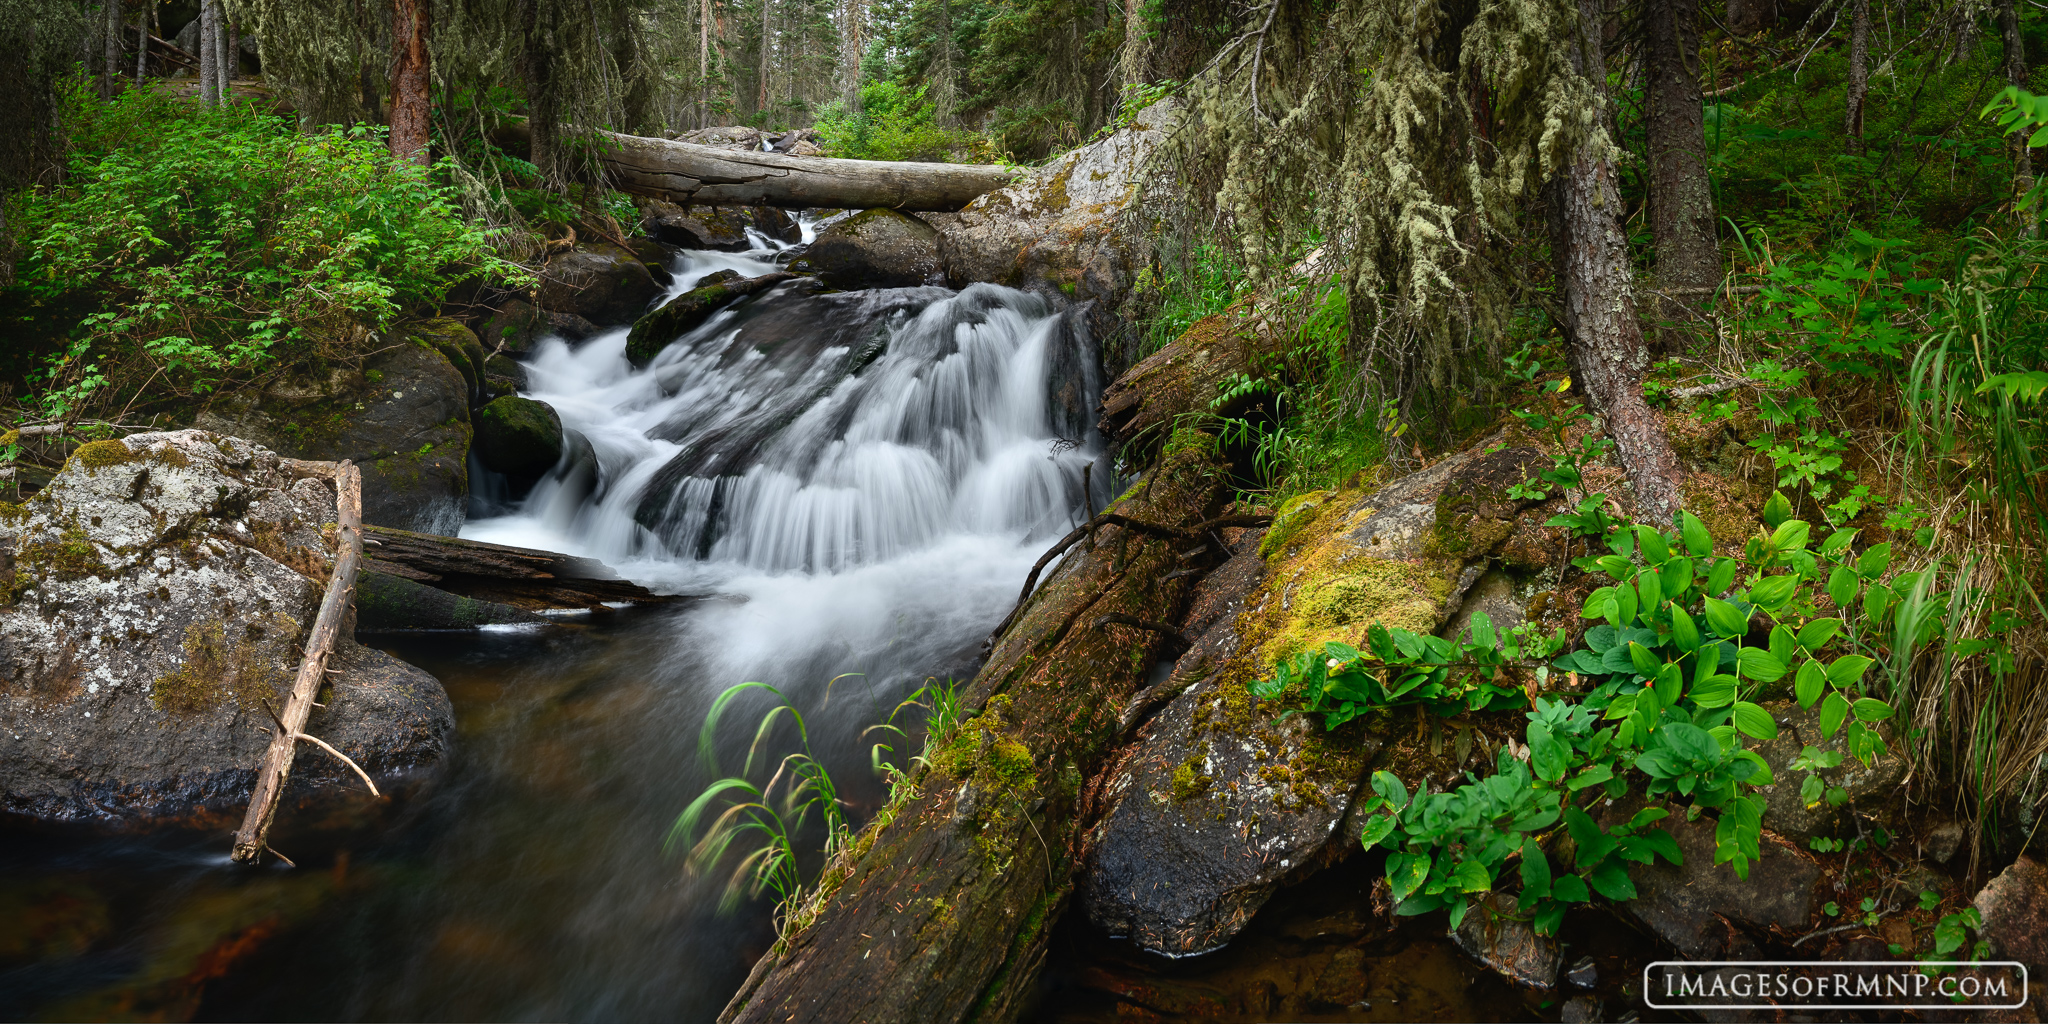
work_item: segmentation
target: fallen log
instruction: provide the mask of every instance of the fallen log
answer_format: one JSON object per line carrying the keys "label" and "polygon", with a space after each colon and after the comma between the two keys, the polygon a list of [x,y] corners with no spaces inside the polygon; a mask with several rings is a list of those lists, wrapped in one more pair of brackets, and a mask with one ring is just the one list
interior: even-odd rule
{"label": "fallen log", "polygon": [[[303,733],[325,675],[327,662],[353,605],[353,591],[363,548],[361,516],[361,474],[353,464],[344,460],[333,468],[337,513],[336,557],[324,598],[308,636],[299,671],[282,714],[272,713],[277,726],[257,776],[244,822],[238,830],[230,859],[237,863],[255,863],[267,849],[267,836],[292,767],[299,740],[312,741],[354,769],[376,795],[376,786],[362,769],[336,749]],[[289,470],[302,471],[308,464],[295,461]]]}
{"label": "fallen log", "polygon": [[[956,212],[981,195],[1009,185],[1014,174],[1002,166],[858,160],[822,157],[801,157],[769,152],[743,152],[599,130],[599,159],[620,191],[681,204],[860,209],[883,207],[909,211]],[[502,125],[492,136],[499,146],[516,151],[530,145],[530,133],[523,121]]]}
{"label": "fallen log", "polygon": [[657,595],[625,579],[598,560],[544,551],[424,534],[373,525],[365,529],[372,548],[365,569],[413,580],[450,593],[531,611],[601,607],[609,603],[658,603],[677,599],[671,596]]}

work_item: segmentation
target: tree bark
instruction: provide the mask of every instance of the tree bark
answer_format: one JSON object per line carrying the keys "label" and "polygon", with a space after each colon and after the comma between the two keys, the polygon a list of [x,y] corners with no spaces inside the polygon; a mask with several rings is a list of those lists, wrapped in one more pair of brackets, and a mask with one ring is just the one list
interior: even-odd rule
{"label": "tree bark", "polygon": [[415,533],[375,525],[364,528],[370,546],[366,569],[404,578],[455,594],[529,610],[594,608],[610,603],[662,603],[675,598],[653,594],[595,560],[551,552]]}
{"label": "tree bark", "polygon": [[847,113],[857,113],[860,109],[860,86],[863,45],[862,31],[865,18],[865,0],[842,0],[840,69],[840,86],[842,102]]}
{"label": "tree bark", "polygon": [[710,28],[712,20],[711,0],[700,0],[698,111],[698,129],[709,128],[709,99],[711,78],[709,64],[710,44]]}
{"label": "tree bark", "polygon": [[217,50],[212,44],[216,11],[216,0],[200,0],[200,26],[197,43],[200,63],[199,74],[199,99],[202,106],[211,106],[217,101],[215,96]]}
{"label": "tree bark", "polygon": [[420,166],[428,166],[432,160],[430,140],[430,94],[428,41],[431,17],[428,0],[393,0],[393,58],[389,145],[393,157]]}
{"label": "tree bark", "polygon": [[772,0],[762,0],[762,16],[760,46],[760,56],[757,111],[764,112],[768,109],[770,98],[769,80],[772,45],[772,31],[770,21],[772,10]]}
{"label": "tree bark", "polygon": [[[1011,172],[1000,166],[854,160],[757,152],[738,152],[674,141],[604,132],[617,148],[607,147],[598,154],[618,190],[687,205],[764,205],[795,209],[814,208],[861,209],[887,207],[905,211],[953,211],[1011,181]],[[503,131],[504,143],[517,148],[516,131]]]}
{"label": "tree bark", "polygon": [[[1646,342],[1636,317],[1626,240],[1616,215],[1625,208],[1619,192],[1611,141],[1596,134],[1580,141],[1566,164],[1544,188],[1558,282],[1564,293],[1564,329],[1574,383],[1606,425],[1644,513],[1663,521],[1681,506],[1676,459],[1658,420],[1644,399],[1641,385],[1647,362]],[[1580,0],[1580,25],[1572,40],[1571,59],[1599,103],[1605,105],[1605,64],[1600,39],[1599,0]]]}
{"label": "tree bark", "polygon": [[1650,206],[1659,284],[1667,288],[1706,288],[1722,277],[1715,238],[1712,196],[1705,160],[1703,101],[1698,73],[1699,39],[1699,0],[1651,0],[1648,15],[1648,113],[1646,129],[1650,176]]}
{"label": "tree bark", "polygon": [[[2015,0],[1999,0],[1998,15],[2003,47],[2003,70],[2007,86],[2025,88],[2029,81],[2023,38],[2019,30]],[[2032,189],[2031,150],[2027,144],[2028,134],[2021,132],[2010,136],[2014,162],[2014,205]],[[2040,214],[2037,210],[2021,214],[2022,230],[2030,237],[2037,234]]]}
{"label": "tree bark", "polygon": [[560,182],[562,178],[556,159],[558,152],[558,105],[555,58],[547,43],[554,26],[542,24],[544,4],[537,0],[520,0],[518,11],[523,39],[518,65],[527,100],[530,144],[528,157],[545,182]]}
{"label": "tree bark", "polygon": [[318,613],[307,635],[304,657],[291,692],[278,719],[278,725],[252,791],[250,805],[235,840],[231,858],[238,863],[255,863],[267,848],[267,838],[277,806],[289,778],[299,740],[326,675],[326,664],[352,607],[355,582],[362,556],[361,475],[353,463],[341,462],[334,470],[337,504],[337,551],[330,581]]}
{"label": "tree bark", "polygon": [[1855,0],[1851,27],[1845,121],[1846,148],[1848,153],[1859,156],[1863,151],[1864,108],[1868,90],[1868,56],[1870,29],[1869,0]]}
{"label": "tree bark", "polygon": [[143,82],[147,73],[150,40],[154,34],[154,22],[156,14],[156,0],[145,0],[142,11],[138,18],[138,50],[135,73],[135,82],[139,87]]}
{"label": "tree bark", "polygon": [[122,50],[122,0],[105,0],[104,7],[105,16],[104,23],[105,33],[104,60],[99,91],[103,100],[110,100],[114,97]]}

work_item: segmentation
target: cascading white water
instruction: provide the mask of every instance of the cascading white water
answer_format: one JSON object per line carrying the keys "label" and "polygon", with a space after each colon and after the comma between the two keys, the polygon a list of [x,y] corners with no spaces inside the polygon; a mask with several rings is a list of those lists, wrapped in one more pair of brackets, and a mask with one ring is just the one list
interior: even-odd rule
{"label": "cascading white water", "polygon": [[[658,590],[744,597],[695,616],[721,636],[720,659],[738,674],[758,671],[750,651],[774,657],[834,650],[849,663],[818,669],[932,672],[916,658],[939,658],[999,618],[1038,549],[1085,517],[1112,484],[1095,440],[1087,422],[1096,387],[1073,320],[1037,296],[988,285],[819,294],[801,282],[719,314],[637,369],[627,361],[625,328],[611,329],[573,346],[557,338],[542,343],[528,362],[529,396],[549,403],[589,450],[539,484],[513,514],[470,522],[463,537],[591,555]],[[773,269],[767,254],[692,253],[679,257],[670,297],[723,268],[750,275]]]}

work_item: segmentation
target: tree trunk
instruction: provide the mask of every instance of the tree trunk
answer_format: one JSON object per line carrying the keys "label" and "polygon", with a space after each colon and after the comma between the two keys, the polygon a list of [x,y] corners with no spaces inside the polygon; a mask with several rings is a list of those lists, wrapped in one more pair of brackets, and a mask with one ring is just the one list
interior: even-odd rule
{"label": "tree trunk", "polygon": [[155,0],[145,0],[142,11],[138,18],[138,50],[135,73],[135,82],[139,87],[143,82],[148,70],[148,60],[150,39],[154,33],[154,23],[156,12]]}
{"label": "tree trunk", "polygon": [[224,96],[228,94],[230,84],[239,73],[240,67],[240,42],[239,23],[227,15],[224,9],[222,21],[223,31],[222,79]]}
{"label": "tree trunk", "polygon": [[558,105],[555,58],[547,42],[554,26],[542,24],[543,12],[548,7],[539,0],[520,0],[518,11],[523,41],[518,64],[528,106],[529,158],[545,183],[561,183],[562,177],[558,163]]}
{"label": "tree trunk", "polygon": [[[2007,85],[2023,89],[2029,84],[2023,37],[2020,32],[2014,0],[1999,0],[1998,14],[2003,46],[2003,70]],[[2014,205],[2032,189],[2031,156],[2027,132],[2010,135],[2014,164]],[[2030,237],[2037,234],[2040,214],[2037,210],[2022,214],[2022,230]]]}
{"label": "tree trunk", "polygon": [[101,76],[100,93],[103,100],[110,100],[114,97],[122,51],[122,0],[105,0],[104,9],[105,15],[104,26],[105,30],[104,65]]}
{"label": "tree trunk", "polygon": [[[1617,214],[1624,209],[1613,159],[1613,142],[1597,135],[1580,141],[1566,164],[1545,188],[1556,277],[1564,293],[1564,329],[1575,385],[1602,418],[1636,493],[1638,508],[1659,521],[1667,520],[1681,506],[1676,460],[1657,418],[1644,399],[1641,386],[1647,360],[1645,340],[1635,314],[1629,255]],[[1605,105],[1605,63],[1600,41],[1599,0],[1580,0],[1581,20],[1570,54],[1577,71],[1591,85],[1597,102]]]}
{"label": "tree trunk", "polygon": [[1151,61],[1150,44],[1143,15],[1144,0],[1125,0],[1123,45],[1119,60],[1119,76],[1125,91],[1145,84],[1151,80],[1150,65]]}
{"label": "tree trunk", "polygon": [[533,611],[601,607],[608,602],[661,603],[677,599],[656,595],[625,579],[598,560],[543,551],[417,533],[372,525],[364,528],[369,544],[365,569],[404,578],[454,594]]}
{"label": "tree trunk", "polygon": [[1706,167],[1702,92],[1698,76],[1698,0],[1651,0],[1648,15],[1648,113],[1646,129],[1650,175],[1650,204],[1659,285],[1673,289],[1705,289],[1719,282],[1721,272],[1715,239],[1712,194]]}
{"label": "tree trunk", "polygon": [[212,106],[216,100],[215,92],[217,51],[212,43],[216,13],[216,0],[201,0],[197,45],[200,64],[198,77],[199,99],[202,106]]}
{"label": "tree trunk", "polygon": [[[668,140],[602,132],[617,147],[606,147],[597,154],[619,190],[685,205],[766,205],[793,209],[816,208],[864,209],[886,207],[910,212],[958,210],[979,196],[1009,184],[1012,174],[1001,166],[853,160],[759,152],[738,152]],[[495,134],[501,145],[516,149],[519,143],[517,128],[509,126]],[[530,145],[539,153],[537,131]]]}
{"label": "tree trunk", "polygon": [[1847,153],[1859,156],[1863,151],[1864,106],[1868,90],[1868,59],[1870,28],[1869,0],[1855,0],[1850,36],[1850,45],[1846,102],[1845,127]]}
{"label": "tree trunk", "polygon": [[773,7],[772,0],[762,0],[762,17],[760,47],[760,56],[757,111],[766,113],[770,100],[769,80],[772,45],[772,33],[770,18]]}
{"label": "tree trunk", "polygon": [[709,63],[710,47],[710,30],[712,19],[711,0],[700,0],[699,52],[698,115],[698,129],[709,128],[709,101],[711,82]]}
{"label": "tree trunk", "polygon": [[842,0],[840,75],[840,86],[842,101],[847,112],[856,114],[860,109],[860,86],[863,45],[862,31],[865,18],[865,0]]}
{"label": "tree trunk", "polygon": [[393,0],[393,58],[389,145],[394,157],[422,167],[431,164],[429,54],[430,11],[428,0]]}

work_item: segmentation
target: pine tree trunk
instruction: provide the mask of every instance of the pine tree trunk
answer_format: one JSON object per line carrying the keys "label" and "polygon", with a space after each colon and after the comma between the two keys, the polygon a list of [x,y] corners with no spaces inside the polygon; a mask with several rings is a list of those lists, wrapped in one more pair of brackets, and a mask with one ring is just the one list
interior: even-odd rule
{"label": "pine tree trunk", "polygon": [[1705,161],[1703,103],[1698,73],[1699,37],[1699,0],[1651,0],[1648,12],[1648,113],[1646,129],[1650,170],[1650,204],[1659,284],[1671,289],[1699,289],[1713,286],[1722,277],[1715,238],[1712,196]]}
{"label": "pine tree trunk", "polygon": [[101,77],[100,92],[102,99],[110,100],[114,97],[122,51],[122,9],[121,0],[105,0],[104,6],[105,18],[104,52],[105,58]]}
{"label": "pine tree trunk", "polygon": [[766,113],[769,103],[769,82],[772,45],[772,34],[770,20],[773,7],[772,0],[762,0],[762,22],[760,42],[760,55],[757,111]]}
{"label": "pine tree trunk", "polygon": [[[1662,521],[1680,508],[1677,463],[1661,425],[1643,398],[1642,381],[1647,362],[1646,344],[1635,314],[1629,256],[1617,213],[1623,210],[1610,140],[1596,136],[1583,140],[1545,190],[1557,279],[1564,292],[1564,331],[1575,384],[1595,412],[1603,418],[1643,513]],[[1599,0],[1580,0],[1581,21],[1571,55],[1578,72],[1592,85],[1598,103],[1606,104]]]}
{"label": "pine tree trunk", "polygon": [[222,74],[223,96],[228,94],[230,84],[239,73],[240,65],[240,35],[237,22],[231,17],[227,15],[224,8],[222,20],[223,30]]}
{"label": "pine tree trunk", "polygon": [[138,50],[135,73],[135,81],[138,86],[142,84],[147,74],[150,39],[153,33],[156,10],[155,0],[145,0],[143,8],[138,20]]}
{"label": "pine tree trunk", "polygon": [[1854,11],[1851,28],[1845,122],[1846,146],[1849,154],[1862,154],[1864,147],[1863,140],[1864,108],[1868,90],[1868,58],[1870,29],[1869,0],[1855,0]]}
{"label": "pine tree trunk", "polygon": [[848,113],[857,113],[860,109],[860,85],[863,44],[862,31],[865,18],[865,0],[842,0],[840,88],[843,103]]}
{"label": "pine tree trunk", "polygon": [[[2014,0],[1999,0],[1998,15],[2003,47],[2003,71],[2007,85],[2023,89],[2029,84],[2023,37],[2020,32]],[[2015,204],[2032,189],[2031,155],[2027,133],[2021,132],[2010,136],[2014,162],[2014,196]],[[2030,237],[2038,233],[2039,211],[2023,214],[2022,230]]]}
{"label": "pine tree trunk", "polygon": [[709,97],[711,82],[709,62],[710,48],[710,31],[712,19],[711,0],[700,0],[699,50],[698,129],[709,128]]}
{"label": "pine tree trunk", "polygon": [[528,157],[545,183],[560,184],[562,180],[557,160],[559,106],[556,94],[557,83],[554,56],[547,44],[550,26],[541,24],[544,6],[541,0],[520,0],[517,10],[524,38],[519,63],[519,69],[527,100],[530,141]]}
{"label": "pine tree trunk", "polygon": [[389,146],[394,157],[421,166],[431,164],[429,53],[430,13],[428,0],[393,0],[393,59]]}
{"label": "pine tree trunk", "polygon": [[215,89],[216,76],[215,63],[218,55],[212,43],[216,13],[216,0],[200,0],[200,25],[197,42],[199,62],[199,99],[202,106],[212,106],[216,100]]}
{"label": "pine tree trunk", "polygon": [[1125,0],[1123,45],[1119,60],[1119,75],[1126,90],[1143,85],[1151,80],[1150,65],[1150,41],[1146,36],[1146,28],[1143,14],[1144,0]]}

